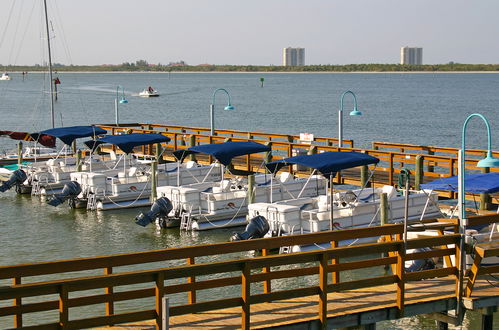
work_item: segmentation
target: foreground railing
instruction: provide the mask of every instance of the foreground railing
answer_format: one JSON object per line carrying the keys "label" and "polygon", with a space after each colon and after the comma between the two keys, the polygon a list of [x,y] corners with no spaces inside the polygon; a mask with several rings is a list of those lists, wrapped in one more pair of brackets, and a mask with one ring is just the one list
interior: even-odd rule
{"label": "foreground railing", "polygon": [[[378,227],[356,229],[226,243],[79,259],[0,267],[0,280],[12,279],[12,284],[0,287],[0,323],[10,322],[5,317],[14,317],[13,327],[19,328],[29,321],[30,325],[46,329],[92,327],[154,319],[160,328],[163,309],[162,299],[165,295],[174,297],[169,312],[171,316],[214,310],[230,307],[241,307],[241,326],[248,330],[250,322],[250,306],[254,304],[314,295],[319,295],[318,319],[325,324],[327,316],[327,293],[391,284],[395,284],[396,298],[395,304],[403,316],[406,282],[438,277],[455,276],[457,282],[457,268],[448,261],[443,268],[407,273],[404,268],[404,261],[436,257],[449,258],[453,255],[459,255],[459,235],[454,234],[410,240],[406,244],[402,241],[403,225],[386,225]],[[331,243],[332,248],[299,253],[274,255],[270,253],[284,246],[320,244]],[[391,266],[392,272],[385,275],[370,271],[362,278],[353,280],[339,276],[345,272],[380,266]],[[342,241],[384,236],[383,242],[354,246],[340,246]],[[52,319],[48,316],[28,320],[29,313],[52,312]],[[432,226],[443,234],[444,228],[456,228],[448,222]],[[474,217],[488,223],[499,221],[499,216]],[[432,251],[407,253],[407,249],[415,249],[429,247]],[[294,279],[284,289],[276,290],[284,280]],[[128,305],[137,299],[147,299],[137,307]],[[256,256],[247,256],[255,250],[262,251]],[[95,307],[88,309],[93,305],[102,305],[102,309]],[[301,276],[307,281],[296,281]],[[217,290],[225,290],[221,296]]]}

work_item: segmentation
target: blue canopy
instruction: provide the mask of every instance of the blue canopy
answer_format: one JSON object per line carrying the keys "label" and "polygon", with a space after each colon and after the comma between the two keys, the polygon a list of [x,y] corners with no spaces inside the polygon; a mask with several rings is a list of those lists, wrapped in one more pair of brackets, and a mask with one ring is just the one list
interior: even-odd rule
{"label": "blue canopy", "polygon": [[248,141],[246,142],[229,142],[209,144],[195,146],[190,148],[173,151],[174,156],[180,161],[190,154],[201,153],[212,155],[214,157],[221,163],[226,166],[230,164],[233,157],[262,152],[268,152],[272,148],[253,141]]}
{"label": "blue canopy", "polygon": [[378,164],[379,159],[364,153],[354,152],[326,152],[310,155],[302,155],[283,159],[278,161],[270,162],[265,165],[270,172],[275,173],[281,168],[288,165],[296,164],[319,170],[318,171],[325,176],[333,175],[338,171],[359,166],[373,164]]}
{"label": "blue canopy", "polygon": [[167,142],[171,140],[169,137],[160,134],[154,133],[130,133],[132,134],[112,135],[106,136],[97,140],[97,142],[103,143],[107,143],[112,144],[117,146],[124,152],[128,154],[132,152],[134,147],[143,145]]}
{"label": "blue canopy", "polygon": [[102,135],[107,133],[107,131],[99,127],[95,126],[74,126],[70,127],[66,127],[56,128],[45,130],[38,133],[53,136],[60,139],[64,144],[70,145],[75,139],[85,137],[89,137],[98,135]]}
{"label": "blue canopy", "polygon": [[[475,174],[467,174],[464,176],[465,184],[465,192],[470,193],[494,193],[499,192],[499,173],[477,173]],[[435,180],[431,182],[420,185],[422,189],[440,190],[447,191],[458,191],[458,176],[453,176]]]}

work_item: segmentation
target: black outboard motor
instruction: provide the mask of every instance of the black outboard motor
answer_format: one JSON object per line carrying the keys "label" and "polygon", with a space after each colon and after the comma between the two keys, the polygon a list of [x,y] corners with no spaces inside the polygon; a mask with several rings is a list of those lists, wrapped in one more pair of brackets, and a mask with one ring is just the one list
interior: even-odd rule
{"label": "black outboard motor", "polygon": [[73,200],[82,192],[81,187],[79,183],[75,181],[69,181],[71,182],[65,184],[61,193],[59,194],[55,194],[52,199],[47,203],[52,206],[57,206],[63,203],[67,200]]}
{"label": "black outboard motor", "polygon": [[230,241],[235,241],[246,240],[250,239],[263,238],[265,234],[269,231],[270,227],[268,222],[263,216],[259,215],[250,220],[243,233],[235,233],[230,239]]}
{"label": "black outboard motor", "polygon": [[155,201],[151,207],[150,211],[145,214],[141,213],[135,218],[136,224],[140,225],[144,227],[150,223],[154,222],[156,218],[163,218],[167,217],[170,212],[172,211],[173,207],[172,203],[169,199],[165,197],[161,197]]}
{"label": "black outboard motor", "polygon": [[27,175],[22,169],[18,169],[11,174],[10,178],[1,185],[0,186],[0,192],[4,192],[10,189],[14,186],[18,187],[27,179]]}

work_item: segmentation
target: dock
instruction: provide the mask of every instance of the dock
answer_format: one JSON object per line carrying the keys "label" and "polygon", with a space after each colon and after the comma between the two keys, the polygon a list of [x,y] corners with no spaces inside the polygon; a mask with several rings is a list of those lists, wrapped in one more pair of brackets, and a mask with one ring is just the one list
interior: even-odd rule
{"label": "dock", "polygon": [[[499,290],[492,275],[499,272],[499,266],[482,265],[482,258],[499,256],[499,245],[491,243],[468,246],[461,252],[457,219],[433,219],[418,224],[439,234],[403,241],[404,226],[399,224],[232,242],[115,255],[0,267],[0,283],[11,282],[0,287],[0,322],[10,322],[7,327],[29,329],[64,329],[108,327],[135,329],[151,328],[256,329],[272,328],[281,329],[321,329],[360,326],[373,330],[377,322],[423,314],[437,320],[441,329],[448,324],[460,324],[466,310],[481,311],[483,329],[492,329],[494,312],[499,304]],[[439,257],[443,262],[437,268],[411,272],[405,271],[405,261]],[[281,248],[294,245],[309,246],[328,242],[330,247],[295,253],[277,253]],[[499,214],[469,217],[469,225],[491,224],[499,221]],[[470,270],[461,272],[460,254],[474,252],[474,263]],[[342,246],[342,241],[373,238],[375,243]],[[47,312],[51,320],[30,317],[30,313]],[[142,299],[140,304],[131,304],[138,299]]]}
{"label": "dock", "polygon": [[[369,185],[377,186],[390,185],[398,186],[399,177],[402,169],[408,170],[410,174],[411,188],[418,190],[420,185],[444,177],[454,176],[458,174],[458,157],[459,149],[455,148],[406,144],[385,142],[371,142],[371,148],[355,148],[353,140],[343,139],[343,147],[338,147],[338,139],[329,137],[315,137],[311,140],[302,141],[300,135],[294,135],[233,130],[217,129],[214,135],[210,135],[210,128],[193,127],[174,125],[163,125],[147,123],[128,123],[118,127],[114,125],[98,125],[112,134],[141,133],[158,133],[168,136],[172,141],[162,146],[163,150],[162,158],[166,161],[174,161],[171,151],[203,144],[231,141],[253,141],[268,145],[273,149],[265,155],[258,154],[234,158],[233,163],[234,168],[243,172],[265,172],[261,163],[299,155],[318,153],[328,151],[355,151],[369,154],[380,159],[380,163],[376,166],[367,166],[360,168],[350,169],[337,174],[333,181],[337,184],[348,184],[360,186]],[[499,172],[499,168],[477,168],[476,163],[487,154],[487,150],[471,149],[466,149],[466,166],[467,171],[484,172]],[[492,204],[499,204],[499,197],[482,194],[468,194],[467,199],[476,201],[481,205],[480,209],[487,209]],[[156,155],[156,146],[145,146],[136,152],[146,155]],[[306,176],[311,173],[291,166],[285,170],[300,176]],[[447,191],[439,191],[439,197],[456,199],[458,193]],[[205,164],[211,163],[213,159],[209,157],[196,156],[196,161]],[[499,151],[492,151],[493,157],[499,157]],[[370,171],[374,173],[368,181]]]}

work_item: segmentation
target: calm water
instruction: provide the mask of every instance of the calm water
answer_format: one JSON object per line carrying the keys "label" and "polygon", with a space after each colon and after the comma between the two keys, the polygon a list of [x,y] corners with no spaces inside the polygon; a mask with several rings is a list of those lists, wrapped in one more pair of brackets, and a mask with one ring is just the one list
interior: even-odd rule
{"label": "calm water", "polygon": [[[222,128],[295,134],[307,132],[320,136],[337,137],[337,116],[341,94],[348,89],[355,92],[362,117],[348,117],[354,103],[349,94],[345,99],[344,138],[354,139],[357,146],[369,146],[372,141],[385,141],[456,147],[460,146],[462,125],[468,115],[475,112],[483,113],[490,121],[494,141],[493,148],[498,150],[499,104],[499,74],[281,74],[271,74],[123,73],[109,74],[87,73],[62,73],[57,75],[62,83],[59,87],[59,99],[56,103],[56,126],[98,123],[114,123],[114,103],[117,85],[123,85],[129,103],[119,108],[121,122],[146,122],[209,127],[208,111],[214,89],[225,88],[230,92],[232,104],[237,108],[233,112],[222,111],[226,103],[226,96],[219,92],[216,97],[215,128]],[[172,230],[158,230],[152,226],[145,228],[135,225],[133,219],[139,210],[111,211],[107,213],[89,212],[62,207],[54,208],[37,199],[8,192],[0,195],[1,248],[0,265],[4,265],[90,256],[226,241],[233,230],[221,230],[191,234]],[[11,74],[13,80],[9,82],[0,81],[0,130],[36,131],[50,128],[47,93],[43,74],[29,74],[24,82],[19,74]],[[467,135],[468,147],[486,148],[484,125],[477,120],[468,126]],[[379,325],[384,328],[432,327],[433,322],[418,317]],[[136,95],[150,84],[162,94],[159,98],[143,99]],[[16,143],[9,139],[0,139],[0,151],[14,148]],[[265,77],[265,88],[260,87],[259,77]]]}

